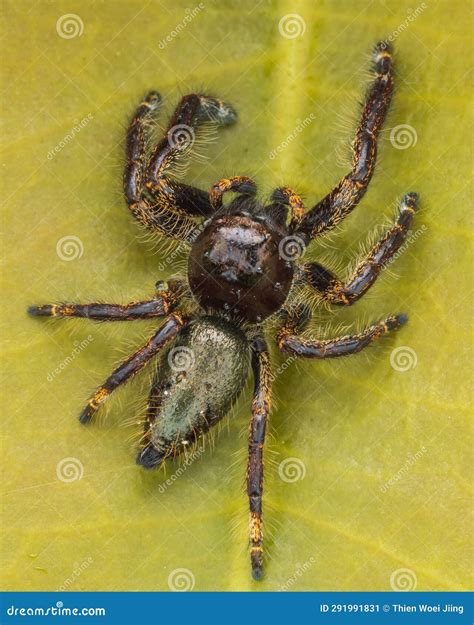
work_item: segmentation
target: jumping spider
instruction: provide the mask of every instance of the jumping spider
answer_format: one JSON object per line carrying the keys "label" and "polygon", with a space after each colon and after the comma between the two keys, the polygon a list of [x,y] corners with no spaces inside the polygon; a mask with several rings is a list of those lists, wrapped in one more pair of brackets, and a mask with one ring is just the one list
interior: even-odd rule
{"label": "jumping spider", "polygon": [[[254,579],[262,578],[263,552],[262,507],[263,471],[263,448],[267,418],[271,403],[271,364],[264,334],[265,322],[272,316],[280,322],[276,340],[280,350],[305,358],[331,358],[359,352],[375,340],[406,323],[407,317],[401,313],[374,324],[360,333],[324,340],[309,340],[298,335],[309,320],[302,307],[289,304],[292,286],[305,284],[329,304],[351,305],[364,295],[388,261],[404,242],[417,206],[417,195],[411,192],[403,197],[395,224],[377,243],[345,282],[321,265],[288,257],[295,245],[307,246],[313,239],[333,228],[352,211],[364,195],[376,163],[377,139],[388,109],[393,89],[392,57],[388,44],[380,42],[373,51],[374,78],[367,95],[354,141],[352,169],[325,198],[305,213],[301,197],[287,186],[273,192],[270,203],[264,206],[255,200],[256,184],[244,175],[221,179],[208,192],[180,183],[170,175],[170,167],[189,152],[188,139],[206,123],[229,125],[237,119],[234,110],[222,101],[206,95],[191,94],[182,98],[170,121],[167,133],[147,156],[150,121],[160,105],[160,95],[151,91],[138,107],[127,131],[124,191],[129,210],[140,223],[151,231],[189,244],[187,279],[157,283],[155,298],[125,305],[96,303],[39,305],[28,308],[31,316],[80,317],[105,321],[144,319],[167,316],[164,322],[144,346],[123,362],[93,394],[80,416],[81,423],[88,423],[104,401],[164,348],[168,349],[153,380],[146,413],[143,442],[136,463],[146,468],[158,467],[167,458],[176,458],[225,416],[244,388],[250,363],[255,380],[248,446],[247,491],[249,497],[251,566]],[[225,207],[223,195],[231,191],[238,195]]]}

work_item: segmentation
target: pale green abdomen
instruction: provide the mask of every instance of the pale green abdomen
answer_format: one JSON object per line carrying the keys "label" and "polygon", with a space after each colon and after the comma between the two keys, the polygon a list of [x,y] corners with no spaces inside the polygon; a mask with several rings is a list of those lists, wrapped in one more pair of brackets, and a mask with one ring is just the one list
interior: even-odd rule
{"label": "pale green abdomen", "polygon": [[247,377],[249,362],[249,351],[247,339],[239,328],[219,318],[203,317],[193,321],[180,332],[168,351],[164,354],[154,381],[151,394],[152,420],[150,432],[150,441],[159,453],[165,456],[176,456],[226,415],[241,392]]}

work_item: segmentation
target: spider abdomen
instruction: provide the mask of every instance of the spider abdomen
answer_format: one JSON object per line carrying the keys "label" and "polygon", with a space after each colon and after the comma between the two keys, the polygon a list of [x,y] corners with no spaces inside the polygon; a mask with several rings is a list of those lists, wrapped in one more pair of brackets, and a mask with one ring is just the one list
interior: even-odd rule
{"label": "spider abdomen", "polygon": [[153,383],[147,417],[149,425],[146,437],[148,444],[138,457],[138,463],[147,467],[156,466],[166,457],[176,457],[227,414],[243,388],[247,377],[249,360],[248,343],[244,334],[237,326],[218,318],[204,317],[192,322],[180,332],[172,346],[163,358]]}
{"label": "spider abdomen", "polygon": [[289,292],[293,276],[293,265],[279,255],[279,246],[282,236],[267,224],[242,215],[228,215],[212,220],[196,240],[190,252],[188,271],[189,284],[194,295],[203,308],[208,311],[223,312],[251,322],[260,322],[281,308]]}

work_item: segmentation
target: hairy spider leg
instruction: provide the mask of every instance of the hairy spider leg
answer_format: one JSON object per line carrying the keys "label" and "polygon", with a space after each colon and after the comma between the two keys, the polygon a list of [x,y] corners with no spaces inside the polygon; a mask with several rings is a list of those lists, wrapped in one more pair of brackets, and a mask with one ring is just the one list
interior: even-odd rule
{"label": "hairy spider leg", "polygon": [[330,271],[317,262],[305,263],[302,268],[303,272],[303,280],[316,290],[324,300],[332,304],[341,305],[351,305],[361,298],[374,283],[379,274],[389,261],[400,248],[406,239],[417,207],[418,197],[416,193],[408,193],[401,201],[399,215],[394,226],[389,230],[385,234],[362,261],[358,264],[350,278],[345,282],[341,281]]}
{"label": "hairy spider leg", "polygon": [[169,288],[158,289],[155,298],[126,304],[92,303],[85,304],[69,303],[47,304],[29,307],[27,312],[32,316],[67,317],[76,317],[104,321],[122,321],[153,318],[167,315],[179,302],[183,287],[179,281],[169,281]]}
{"label": "hairy spider leg", "polygon": [[180,315],[174,313],[168,317],[164,323],[148,341],[147,343],[126,360],[118,366],[102,385],[98,387],[87,403],[79,418],[83,424],[89,422],[100,406],[110,395],[116,388],[126,382],[146,365],[148,361],[152,358],[168,343],[174,338],[179,331],[186,323]]}
{"label": "hairy spider leg", "polygon": [[153,115],[158,109],[161,103],[161,97],[156,91],[150,91],[139,105],[136,110],[131,120],[127,131],[125,148],[126,156],[126,160],[123,178],[124,192],[125,198],[132,211],[135,204],[140,201],[146,164],[146,146],[149,135],[151,122]]}
{"label": "hairy spider leg", "polygon": [[[196,139],[196,132],[203,123],[212,123],[220,125],[228,125],[235,121],[236,113],[229,105],[218,99],[202,94],[189,94],[182,98],[170,120],[165,135],[152,150],[144,174],[144,185],[140,188],[139,198],[133,198],[133,203],[128,205],[139,221],[148,228],[176,239],[192,241],[197,225],[193,217],[206,217],[212,215],[214,211],[207,192],[177,181],[168,175],[171,167],[181,159],[189,155]],[[132,120],[130,145],[135,146],[133,127],[136,123],[140,124],[140,115]],[[145,150],[144,144],[138,150]],[[133,148],[129,147],[126,154]]]}
{"label": "hairy spider leg", "polygon": [[388,44],[380,41],[375,47],[373,55],[375,78],[367,94],[356,136],[352,144],[353,155],[352,168],[349,174],[345,176],[329,194],[305,214],[300,224],[296,226],[295,232],[304,235],[310,239],[322,233],[331,229],[347,216],[359,202],[367,190],[376,163],[377,145],[377,139],[388,110],[393,90],[393,78],[392,55]]}
{"label": "hairy spider leg", "polygon": [[252,367],[254,375],[254,391],[252,405],[252,415],[249,430],[247,476],[247,493],[249,498],[250,524],[250,554],[253,579],[259,580],[263,574],[263,531],[262,508],[263,480],[263,453],[266,425],[271,406],[271,370],[270,359],[267,344],[263,338],[259,337],[252,342]]}
{"label": "hairy spider leg", "polygon": [[144,99],[137,109],[130,123],[126,137],[126,162],[123,181],[125,198],[132,215],[144,226],[152,231],[182,240],[194,230],[196,224],[193,219],[169,210],[165,211],[161,210],[149,199],[143,194],[146,169],[146,148],[153,114],[157,109],[161,101],[160,95],[152,90]]}
{"label": "hairy spider leg", "polygon": [[280,350],[284,352],[288,352],[300,357],[320,359],[338,357],[356,353],[360,351],[382,336],[393,330],[398,329],[407,322],[407,316],[403,314],[388,317],[388,318],[369,327],[360,333],[323,340],[313,340],[303,338],[294,333],[294,328],[299,320],[290,318],[277,335],[277,343]]}

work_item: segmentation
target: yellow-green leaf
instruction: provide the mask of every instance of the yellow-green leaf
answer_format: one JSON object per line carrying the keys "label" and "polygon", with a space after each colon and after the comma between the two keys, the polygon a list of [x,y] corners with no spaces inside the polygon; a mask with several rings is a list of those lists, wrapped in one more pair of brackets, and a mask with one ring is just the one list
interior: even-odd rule
{"label": "yellow-green leaf", "polygon": [[[200,590],[384,590],[403,586],[420,590],[469,589],[471,472],[472,464],[468,421],[471,354],[468,345],[471,260],[468,229],[470,130],[467,54],[471,40],[465,2],[443,0],[439,2],[234,1],[124,0],[120,2],[5,0],[2,5],[4,53],[1,61],[4,117],[2,158],[4,331],[3,346],[4,568],[4,587],[14,590],[164,590],[181,585]],[[284,183],[303,193],[310,207],[346,173],[350,142],[366,85],[370,51],[375,41],[389,37],[396,50],[396,85],[393,105],[380,142],[380,160],[368,194],[329,245],[344,268],[375,226],[392,220],[398,198],[407,191],[419,191],[422,201],[410,241],[364,300],[349,310],[322,311],[315,324],[364,323],[392,312],[407,312],[410,324],[362,354],[340,361],[286,363],[273,348],[275,401],[266,453],[265,512],[266,577],[260,584],[251,580],[247,549],[247,502],[244,492],[247,429],[252,391],[248,387],[214,446],[183,469],[170,464],[166,472],[146,473],[133,464],[141,426],[133,421],[147,394],[148,373],[109,401],[109,417],[82,428],[76,418],[90,391],[108,375],[115,363],[153,332],[155,322],[99,325],[80,320],[48,321],[26,317],[28,304],[61,301],[128,301],[151,294],[156,280],[168,277],[186,258],[180,255],[170,261],[165,248],[153,249],[139,234],[121,199],[124,129],[137,101],[151,88],[159,90],[167,103],[159,121],[162,127],[181,94],[194,90],[213,92],[233,104],[239,112],[238,125],[224,130],[208,149],[209,161],[191,166],[187,180],[206,189],[222,176],[237,174],[254,176],[262,196]],[[314,244],[313,257],[328,256],[328,249]]]}

